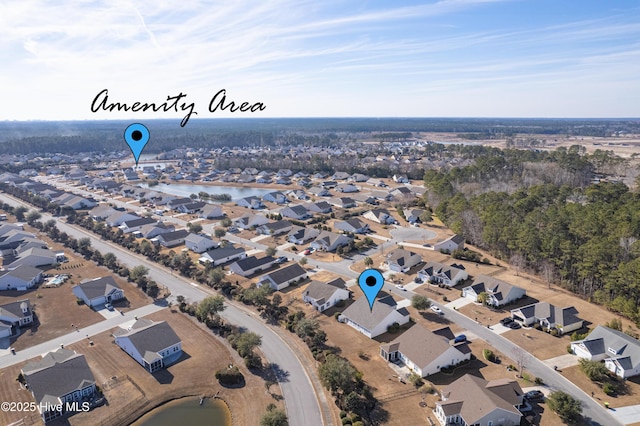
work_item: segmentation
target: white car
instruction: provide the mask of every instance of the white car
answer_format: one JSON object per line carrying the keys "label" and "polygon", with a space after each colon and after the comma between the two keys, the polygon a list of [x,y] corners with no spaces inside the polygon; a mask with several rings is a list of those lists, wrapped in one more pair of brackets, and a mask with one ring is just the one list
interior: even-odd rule
{"label": "white car", "polygon": [[439,307],[431,305],[431,310],[439,315],[442,315],[443,313],[441,309]]}
{"label": "white car", "polygon": [[395,285],[396,288],[403,291],[406,291],[406,288],[402,285]]}

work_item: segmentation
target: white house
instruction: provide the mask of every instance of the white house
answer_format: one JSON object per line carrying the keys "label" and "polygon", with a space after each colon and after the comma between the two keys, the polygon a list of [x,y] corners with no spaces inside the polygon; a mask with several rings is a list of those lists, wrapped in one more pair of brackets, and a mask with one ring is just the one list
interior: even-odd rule
{"label": "white house", "polygon": [[466,374],[443,389],[441,393],[441,401],[436,402],[436,407],[433,411],[436,418],[442,426],[446,426],[454,424],[485,426],[520,426],[522,414],[519,410],[524,402],[524,394],[520,386],[514,379],[500,379],[488,381],[470,374]]}
{"label": "white house", "polygon": [[208,219],[220,218],[224,216],[224,213],[221,206],[213,204],[207,204],[201,208],[199,213],[199,217],[203,218]]}
{"label": "white house", "polygon": [[230,265],[229,269],[236,274],[246,277],[260,272],[270,268],[274,265],[275,259],[271,256],[267,256],[260,258],[255,257],[257,256],[250,256],[245,258],[238,260]]}
{"label": "white house", "polygon": [[138,232],[144,225],[153,224],[157,222],[155,219],[144,217],[146,218],[138,218],[130,220],[124,221],[119,227],[125,234],[129,233]]}
{"label": "white house", "polygon": [[0,271],[0,290],[25,290],[29,288],[32,288],[42,281],[42,270],[36,268],[28,265],[21,265],[12,270]]}
{"label": "white house", "polygon": [[274,236],[282,234],[288,233],[292,230],[292,225],[289,221],[283,220],[279,220],[281,221],[272,222],[261,225],[255,229],[260,234]]}
{"label": "white house", "polygon": [[477,303],[479,294],[485,292],[488,296],[486,304],[496,307],[500,307],[524,297],[526,293],[525,289],[513,285],[493,277],[482,275],[478,275],[471,285],[462,289],[463,295]]}
{"label": "white house", "polygon": [[333,252],[339,247],[345,246],[349,244],[352,238],[344,234],[338,234],[333,232],[327,231],[322,231],[310,245],[313,248],[317,250],[329,252]]}
{"label": "white house", "polygon": [[389,267],[391,271],[406,273],[412,268],[422,262],[422,256],[416,253],[403,249],[393,249],[386,257],[386,262]]}
{"label": "white house", "polygon": [[464,248],[464,238],[461,236],[456,234],[442,241],[438,242],[434,245],[434,250],[446,252],[451,253],[455,250]]}
{"label": "white house", "polygon": [[314,228],[310,228],[293,225],[292,230],[289,232],[288,237],[289,242],[298,245],[302,245],[307,243],[313,240],[318,236],[320,232]]}
{"label": "white house", "polygon": [[264,215],[260,214],[250,214],[238,218],[233,221],[234,225],[242,229],[248,229],[257,227],[264,224],[269,223],[269,220]]}
{"label": "white house", "polygon": [[585,339],[577,341],[571,342],[571,348],[574,354],[581,358],[593,361],[604,361],[606,368],[621,378],[628,378],[640,375],[640,341],[622,332],[603,326],[597,326]]}
{"label": "white house", "polygon": [[18,254],[18,255],[10,264],[5,266],[6,269],[15,269],[23,265],[34,267],[52,266],[59,261],[55,253],[51,250],[34,247],[26,250]]}
{"label": "white house", "polygon": [[129,221],[137,219],[141,217],[126,211],[117,211],[105,219],[106,224],[113,227],[122,225],[125,221]]}
{"label": "white house", "polygon": [[98,306],[113,302],[124,298],[124,290],[119,287],[112,276],[105,276],[107,277],[98,278],[84,282],[73,287],[72,291],[77,298],[82,299],[87,306],[92,307]]}
{"label": "white house", "polygon": [[199,259],[200,264],[204,264],[211,263],[213,267],[229,262],[240,259],[244,259],[247,255],[245,249],[239,247],[237,248],[229,244],[229,245],[208,251],[202,254],[202,255]]}
{"label": "white house", "polygon": [[236,202],[237,205],[240,206],[253,209],[262,209],[265,207],[263,203],[262,204],[262,200],[257,197],[253,196],[249,196],[241,199]]}
{"label": "white house", "polygon": [[302,205],[295,205],[293,206],[289,206],[284,208],[280,210],[280,214],[285,217],[296,220],[303,220],[307,219],[311,217],[311,215],[307,209]]}
{"label": "white house", "polygon": [[68,349],[61,348],[43,355],[41,360],[28,363],[22,367],[21,373],[25,379],[28,389],[32,394],[42,418],[45,423],[64,414],[67,408],[66,403],[78,402],[79,404],[91,398],[96,392],[96,382],[84,356]]}
{"label": "white house", "polygon": [[164,321],[156,322],[146,319],[138,319],[128,328],[120,328],[113,333],[117,345],[137,362],[150,372],[154,372],[170,365],[178,361],[182,354],[182,343],[180,339],[168,323]]}
{"label": "white house", "polygon": [[370,338],[374,338],[386,332],[388,327],[395,323],[400,325],[408,323],[410,317],[407,309],[398,307],[396,302],[391,296],[387,295],[375,301],[371,309],[365,296],[361,296],[338,317],[339,321],[345,323],[355,329],[359,332]]}
{"label": "white house", "polygon": [[431,332],[420,325],[415,325],[389,343],[380,346],[380,355],[386,360],[390,362],[402,361],[410,370],[423,377],[438,373],[442,368],[456,365],[471,358],[471,350],[466,342],[454,343],[455,336],[448,326]]}
{"label": "white house", "polygon": [[281,290],[289,286],[290,284],[299,282],[307,278],[308,275],[306,270],[296,263],[290,265],[279,269],[265,275],[261,276],[257,285],[259,287],[266,284],[275,290]]}
{"label": "white house", "polygon": [[340,300],[346,300],[350,297],[350,293],[343,279],[338,278],[328,282],[312,281],[303,292],[303,298],[304,302],[311,304],[317,311],[321,312],[333,306]]}
{"label": "white house", "polygon": [[364,234],[369,232],[369,225],[357,218],[353,218],[343,221],[334,221],[334,227],[339,230],[350,233],[360,234]]}
{"label": "white house", "polygon": [[424,268],[418,272],[417,276],[424,281],[428,281],[435,284],[442,284],[451,287],[456,285],[460,282],[468,279],[468,274],[464,267],[465,266],[454,264],[450,266],[438,262],[430,261],[426,263]]}
{"label": "white house", "polygon": [[284,204],[290,201],[288,199],[282,192],[278,191],[274,191],[266,194],[262,196],[263,201],[266,201],[278,204]]}
{"label": "white house", "polygon": [[544,329],[555,329],[561,334],[570,333],[583,327],[583,320],[577,317],[578,312],[573,306],[561,308],[555,306],[547,302],[540,302],[511,310],[511,316],[521,318],[524,324],[528,326],[537,323]]}
{"label": "white house", "polygon": [[219,244],[208,236],[190,233],[184,240],[185,246],[190,250],[196,253],[202,253],[213,248],[217,248]]}
{"label": "white house", "polygon": [[397,222],[386,209],[374,209],[364,213],[363,216],[365,218],[381,224],[393,224]]}
{"label": "white house", "polygon": [[21,327],[27,326],[33,323],[33,311],[29,299],[18,300],[18,301],[5,304],[0,306],[0,338],[19,335]]}

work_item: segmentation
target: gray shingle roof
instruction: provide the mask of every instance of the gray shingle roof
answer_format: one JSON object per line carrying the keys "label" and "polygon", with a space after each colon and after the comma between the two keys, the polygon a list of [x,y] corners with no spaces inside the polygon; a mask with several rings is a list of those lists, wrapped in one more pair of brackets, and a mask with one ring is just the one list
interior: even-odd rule
{"label": "gray shingle roof", "polygon": [[236,261],[235,263],[241,270],[246,271],[274,262],[276,260],[271,256],[267,256],[260,258],[255,257],[257,256],[250,256],[243,259]]}
{"label": "gray shingle roof", "polygon": [[157,353],[162,350],[181,342],[181,340],[166,321],[155,322],[145,319],[141,319],[136,321],[130,330],[119,330],[113,333],[117,337],[128,337],[131,342],[142,356],[148,361],[151,362],[157,358]]}
{"label": "gray shingle roof", "polygon": [[48,396],[59,397],[74,391],[83,389],[96,381],[86,361],[85,356],[66,349],[58,349],[57,351],[51,352],[46,355],[39,361],[26,364],[22,369],[30,389],[33,393],[35,398],[38,403]]}
{"label": "gray shingle roof", "polygon": [[328,299],[332,296],[337,289],[346,289],[346,286],[344,280],[340,278],[338,278],[327,283],[318,281],[312,281],[307,287],[304,292],[305,295],[317,301],[317,303],[322,304]]}
{"label": "gray shingle roof", "polygon": [[[343,316],[364,327],[369,330],[372,330],[393,311],[397,309],[397,303],[390,295],[386,295],[378,299],[376,299],[371,310],[367,299],[363,296],[360,297],[342,313]],[[404,307],[397,311],[404,316],[410,315]]]}
{"label": "gray shingle roof", "polygon": [[115,289],[120,289],[120,288],[112,276],[106,276],[93,280],[82,283],[78,285],[82,290],[88,299],[94,299],[108,294]]}
{"label": "gray shingle roof", "polygon": [[306,270],[296,263],[295,263],[288,266],[284,267],[265,275],[265,277],[270,277],[274,283],[278,285],[300,276],[307,274]]}

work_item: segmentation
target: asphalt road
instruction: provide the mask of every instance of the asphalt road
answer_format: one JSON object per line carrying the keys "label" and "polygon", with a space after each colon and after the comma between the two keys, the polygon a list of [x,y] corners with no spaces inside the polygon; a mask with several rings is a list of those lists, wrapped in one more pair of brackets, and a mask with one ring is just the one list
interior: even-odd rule
{"label": "asphalt road", "polygon": [[[273,331],[258,318],[230,303],[226,303],[226,309],[221,315],[226,321],[255,332],[262,336],[261,350],[267,358],[269,362],[277,365],[286,373],[286,377],[279,383],[281,388],[286,406],[290,424],[295,425],[322,425],[332,422],[332,418],[323,419],[317,395],[302,363],[293,350]],[[168,287],[174,295],[181,295],[191,301],[199,301],[209,295],[205,290],[193,285],[187,280],[179,275],[168,272],[162,267],[150,261],[119,246],[103,240],[91,233],[81,228],[70,225],[47,214],[42,214],[42,222],[54,218],[60,230],[75,238],[87,237],[91,239],[92,247],[104,253],[111,252],[115,254],[121,264],[131,268],[139,265],[143,265],[149,268],[149,276],[159,284]],[[0,194],[0,199],[13,206],[22,205],[31,207],[4,194]]]}

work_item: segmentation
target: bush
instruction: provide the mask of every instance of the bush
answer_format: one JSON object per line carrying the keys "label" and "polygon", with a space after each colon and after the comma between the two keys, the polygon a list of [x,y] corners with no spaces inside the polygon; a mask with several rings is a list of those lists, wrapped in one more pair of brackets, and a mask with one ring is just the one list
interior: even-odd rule
{"label": "bush", "polygon": [[534,381],[536,385],[543,385],[544,383],[543,379],[539,377],[536,377]]}
{"label": "bush", "polygon": [[342,424],[343,426],[348,425],[352,425],[351,420],[350,418],[346,417],[342,419]]}
{"label": "bush", "polygon": [[334,317],[336,320],[337,321],[339,320],[339,316],[342,314],[340,312],[336,312],[335,314],[334,312]]}
{"label": "bush", "polygon": [[484,349],[483,352],[483,357],[487,360],[491,362],[494,362],[495,360],[495,354],[489,349]]}
{"label": "bush", "polygon": [[233,385],[240,384],[244,382],[244,378],[242,374],[239,370],[237,366],[233,366],[233,367],[216,371],[215,377],[221,384],[226,385]]}
{"label": "bush", "polygon": [[606,395],[610,396],[616,393],[616,387],[612,384],[608,382],[603,386],[603,391]]}
{"label": "bush", "polygon": [[574,353],[570,344],[566,347],[568,353],[570,354],[574,354]]}
{"label": "bush", "polygon": [[347,413],[344,411],[340,411],[340,418],[342,419],[346,417],[347,417]]}
{"label": "bush", "polygon": [[76,301],[77,305],[84,305],[84,303],[85,303],[83,299],[79,298],[77,298]]}
{"label": "bush", "polygon": [[550,334],[555,337],[558,337],[560,334],[558,330],[558,329],[553,328],[555,329],[552,329],[550,333]]}

